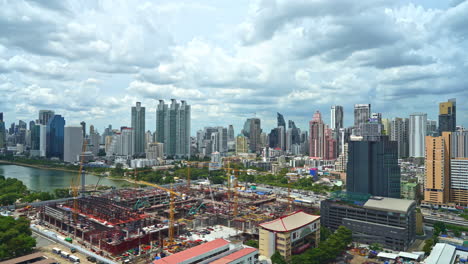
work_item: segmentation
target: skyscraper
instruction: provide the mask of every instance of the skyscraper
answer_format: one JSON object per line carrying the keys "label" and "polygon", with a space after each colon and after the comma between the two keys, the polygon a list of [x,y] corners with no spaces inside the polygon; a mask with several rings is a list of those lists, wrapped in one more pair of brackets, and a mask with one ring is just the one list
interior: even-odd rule
{"label": "skyscraper", "polygon": [[235,134],[234,130],[233,125],[229,125],[228,130],[228,142],[234,142],[235,140]]}
{"label": "skyscraper", "polygon": [[63,160],[64,148],[64,135],[65,119],[60,115],[54,115],[49,121],[47,125],[47,145],[46,143],[47,150],[46,154],[48,158],[56,157]]}
{"label": "skyscraper", "polygon": [[277,113],[277,126],[279,127],[281,126],[286,127],[286,125],[285,120],[283,115],[279,113]]}
{"label": "skyscraper", "polygon": [[40,141],[39,139],[40,144],[39,149],[39,156],[44,157],[46,157],[47,149],[47,126],[45,125],[39,125],[40,127],[40,131],[39,136],[40,134]]}
{"label": "skyscraper", "polygon": [[159,100],[156,115],[156,123],[157,125],[156,130],[158,142],[164,143],[164,150],[167,156],[190,157],[190,137],[191,115],[191,107],[182,99],[179,105],[175,99],[171,99],[171,104],[168,106],[163,100]]}
{"label": "skyscraper", "polygon": [[461,130],[452,133],[451,150],[451,157],[454,158],[468,158],[468,130]]}
{"label": "skyscraper", "polygon": [[260,139],[260,135],[262,132],[261,126],[261,122],[259,118],[248,118],[244,124],[244,127],[242,131],[242,134],[248,138],[249,144],[249,148],[250,152],[255,153],[261,149]]}
{"label": "skyscraper", "polygon": [[401,175],[400,168],[398,164],[398,147],[397,142],[388,140],[388,136],[381,136],[380,141],[349,141],[348,146],[347,181],[346,186],[347,192],[367,193],[375,196],[379,196],[395,198],[400,198],[400,179]]}
{"label": "skyscraper", "polygon": [[31,155],[34,156],[40,156],[40,125],[34,125],[31,130]]}
{"label": "skyscraper", "polygon": [[438,134],[437,121],[435,120],[427,120],[426,131],[426,135],[429,136],[437,136]]}
{"label": "skyscraper", "polygon": [[339,131],[340,128],[343,128],[343,107],[338,105],[335,105],[331,107],[331,119],[330,128],[336,132]]}
{"label": "skyscraper", "polygon": [[3,112],[2,114],[2,120],[0,120],[0,149],[5,147],[6,143],[6,133],[5,122],[3,120]]}
{"label": "skyscraper", "polygon": [[435,204],[444,204],[449,202],[450,172],[450,158],[451,132],[442,132],[442,135],[437,137],[427,136],[425,138],[425,169],[424,192],[424,201]]}
{"label": "skyscraper", "polygon": [[141,107],[141,102],[137,102],[135,106],[131,108],[131,125],[133,129],[134,143],[134,150],[136,154],[141,154],[145,152],[145,107]]}
{"label": "skyscraper", "polygon": [[427,114],[423,113],[414,113],[410,115],[409,124],[409,157],[424,157],[425,147],[426,128],[427,122]]}
{"label": "skyscraper", "polygon": [[396,117],[391,120],[390,131],[390,140],[399,142],[398,143],[398,157],[401,158],[405,158],[409,157],[409,119],[407,118],[402,118]]}
{"label": "skyscraper", "polygon": [[368,122],[369,119],[371,114],[371,105],[369,104],[355,104],[354,109],[354,127],[358,129],[360,124]]}
{"label": "skyscraper", "polygon": [[313,116],[313,120],[309,122],[309,134],[310,138],[309,142],[310,146],[309,155],[312,157],[318,157],[323,158],[325,154],[325,131],[326,125],[323,123],[320,111],[316,111]]}
{"label": "skyscraper", "polygon": [[84,139],[86,136],[86,123],[87,122],[84,121],[80,122],[80,124],[82,128],[82,133]]}
{"label": "skyscraper", "polygon": [[240,134],[236,137],[236,154],[243,153],[247,153],[248,151],[248,140],[244,135]]}
{"label": "skyscraper", "polygon": [[73,163],[79,161],[79,156],[82,151],[83,139],[83,125],[79,126],[66,126],[64,129],[64,161],[66,162]]}
{"label": "skyscraper", "polygon": [[54,111],[50,110],[40,110],[39,113],[39,124],[44,125],[48,125],[49,120],[55,115]]}
{"label": "skyscraper", "polygon": [[453,132],[456,131],[456,99],[450,99],[446,102],[443,102],[439,104],[439,134],[443,134],[441,133],[445,131],[449,132]]}

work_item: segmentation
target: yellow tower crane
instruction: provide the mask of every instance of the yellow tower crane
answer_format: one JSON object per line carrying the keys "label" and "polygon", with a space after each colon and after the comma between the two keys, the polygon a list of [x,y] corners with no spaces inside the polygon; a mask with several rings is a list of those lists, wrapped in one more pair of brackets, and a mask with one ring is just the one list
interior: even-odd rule
{"label": "yellow tower crane", "polygon": [[157,188],[165,191],[169,193],[170,194],[170,198],[169,227],[169,237],[168,235],[169,244],[173,244],[174,240],[174,235],[175,215],[174,217],[175,211],[175,196],[178,196],[182,197],[183,195],[172,190],[172,186],[171,185],[171,189],[166,188],[156,184],[143,181],[133,180],[135,181],[131,181],[136,184],[145,185]]}
{"label": "yellow tower crane", "polygon": [[[77,176],[72,178],[71,186],[72,194],[74,198],[73,203],[73,218],[75,222],[75,224],[77,223],[78,213],[78,198],[80,183],[80,181],[84,180],[85,174],[83,167],[84,161],[84,155],[82,155],[86,152],[87,144],[87,140],[83,139],[82,150],[82,154],[80,158],[80,164],[79,171]],[[81,191],[83,196],[84,195],[85,189],[84,183]]]}

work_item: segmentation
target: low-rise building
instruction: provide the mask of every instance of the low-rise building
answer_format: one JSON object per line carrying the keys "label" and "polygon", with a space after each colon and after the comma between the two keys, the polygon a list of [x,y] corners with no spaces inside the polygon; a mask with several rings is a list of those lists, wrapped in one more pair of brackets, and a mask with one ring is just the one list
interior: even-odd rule
{"label": "low-rise building", "polygon": [[153,261],[153,264],[190,264],[194,263],[205,264],[209,263],[224,264],[236,263],[251,264],[257,263],[258,259],[258,249],[242,245],[233,244],[229,241],[221,238],[215,240],[199,245],[163,258],[158,260]]}
{"label": "low-rise building", "polygon": [[299,210],[290,214],[268,222],[263,223],[259,225],[259,245],[260,255],[270,258],[277,250],[286,260],[291,260],[291,254],[300,253],[311,247],[316,247],[320,240],[320,216],[312,215]]}
{"label": "low-rise building", "polygon": [[366,244],[379,243],[384,247],[395,250],[405,250],[414,242],[416,234],[416,201],[410,200],[382,197],[372,197],[369,195],[341,192],[333,193],[332,198],[321,201],[321,224],[326,227],[335,230],[340,226],[344,226],[353,231],[353,241]]}

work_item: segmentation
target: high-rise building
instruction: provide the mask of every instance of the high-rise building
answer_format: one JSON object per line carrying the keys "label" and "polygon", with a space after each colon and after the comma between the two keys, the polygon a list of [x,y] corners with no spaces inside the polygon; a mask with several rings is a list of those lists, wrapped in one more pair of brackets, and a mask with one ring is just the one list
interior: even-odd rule
{"label": "high-rise building", "polygon": [[47,150],[46,154],[48,158],[55,157],[63,160],[64,148],[64,135],[65,119],[60,115],[54,115],[49,121],[47,125],[47,142],[46,144]]}
{"label": "high-rise building", "polygon": [[80,155],[82,151],[83,139],[83,126],[66,126],[64,129],[64,156],[63,161],[71,163],[78,162]]}
{"label": "high-rise building", "polygon": [[283,115],[279,113],[277,113],[277,127],[286,127],[286,125],[285,120]]}
{"label": "high-rise building", "polygon": [[47,126],[41,124],[40,127],[40,143],[39,152],[39,156],[44,157],[46,157],[47,149]]}
{"label": "high-rise building", "polygon": [[346,187],[348,192],[367,193],[376,196],[400,198],[400,180],[401,176],[400,167],[398,164],[398,143],[394,141],[390,141],[387,136],[381,136],[380,141],[349,141],[348,147],[347,180]]}
{"label": "high-rise building", "polygon": [[95,132],[94,125],[90,125],[89,130],[89,132],[90,134]]}
{"label": "high-rise building", "polygon": [[99,152],[101,138],[99,133],[97,131],[93,131],[92,133],[90,132],[88,140],[88,147],[87,151],[91,151],[93,155],[97,155]]}
{"label": "high-rise building", "polygon": [[360,124],[368,122],[369,119],[371,115],[371,105],[369,104],[355,104],[354,109],[354,127],[358,129]]}
{"label": "high-rise building", "polygon": [[229,125],[228,130],[228,142],[234,142],[235,140],[235,134],[234,130],[233,125]]}
{"label": "high-rise building", "polygon": [[39,124],[44,125],[48,125],[49,120],[55,115],[54,111],[50,110],[40,110],[39,113]]}
{"label": "high-rise building", "polygon": [[244,129],[243,127],[242,133],[244,136],[248,138],[249,144],[249,148],[250,152],[255,153],[261,149],[260,139],[260,135],[262,132],[261,126],[261,122],[259,118],[248,118],[244,124]]}
{"label": "high-rise building", "polygon": [[243,153],[248,153],[248,138],[241,134],[239,134],[236,138],[236,154]]}
{"label": "high-rise building", "polygon": [[429,136],[438,136],[437,120],[427,120],[426,131],[426,135]]}
{"label": "high-rise building", "polygon": [[424,201],[429,203],[438,204],[445,204],[449,202],[450,170],[450,151],[452,133],[451,132],[442,132],[442,135],[437,137],[427,136],[425,138],[425,169],[424,192]]}
{"label": "high-rise building", "polygon": [[163,143],[155,142],[151,142],[153,143],[149,143],[147,147],[146,156],[147,159],[156,159],[154,160],[161,158],[161,160],[164,156],[164,145]]}
{"label": "high-rise building", "polygon": [[82,133],[84,139],[86,136],[86,123],[87,122],[84,121],[80,122],[80,124],[82,128]]}
{"label": "high-rise building", "polygon": [[131,108],[131,125],[133,129],[134,143],[134,150],[136,154],[140,154],[145,152],[145,107],[141,107],[141,102],[137,102],[135,106]]}
{"label": "high-rise building", "polygon": [[149,129],[147,132],[146,130],[145,137],[145,149],[147,149],[149,144],[152,143],[153,143],[153,135]]}
{"label": "high-rise building", "polygon": [[[0,149],[5,147],[6,143],[6,133],[5,122],[2,120],[1,120],[0,121]],[[2,114],[2,118],[3,119],[3,112]]]}
{"label": "high-rise building", "polygon": [[446,102],[443,102],[439,104],[439,134],[440,134],[445,131],[450,132],[455,132],[456,130],[456,99],[450,99]]}
{"label": "high-rise building", "polygon": [[382,124],[380,123],[375,119],[370,119],[369,122],[360,124],[359,127],[360,135],[364,141],[379,141],[382,134]]}
{"label": "high-rise building", "polygon": [[340,128],[343,128],[343,107],[338,105],[335,105],[331,107],[331,119],[330,128],[336,132],[339,131]]}
{"label": "high-rise building", "polygon": [[214,152],[226,153],[228,150],[228,129],[224,127],[205,127],[204,129],[197,132],[197,144],[198,152],[204,155],[210,155]]}
{"label": "high-rise building", "polygon": [[0,122],[1,122],[5,121],[3,119],[3,112],[0,112]]}
{"label": "high-rise building", "polygon": [[407,118],[402,118],[396,117],[391,120],[390,131],[390,140],[399,142],[398,143],[398,157],[401,158],[405,158],[409,157],[409,119]]}
{"label": "high-rise building", "polygon": [[157,125],[156,130],[158,142],[164,143],[164,151],[167,156],[186,157],[190,157],[190,136],[191,114],[191,107],[183,99],[179,104],[175,99],[171,99],[171,103],[169,106],[165,104],[163,100],[159,100],[156,115],[156,123]]}
{"label": "high-rise building", "polygon": [[382,118],[382,122],[383,128],[382,135],[386,135],[390,137],[391,139],[391,120],[390,120],[387,118]]}
{"label": "high-rise building", "polygon": [[[31,130],[31,151],[37,151],[36,155],[37,153],[38,155],[40,148],[40,125],[34,125]],[[37,154],[36,156],[38,156]]]}
{"label": "high-rise building", "polygon": [[318,157],[323,158],[325,155],[325,132],[326,126],[322,120],[321,113],[318,111],[316,111],[313,116],[313,120],[309,122],[309,134],[310,138],[309,140],[310,148],[309,153],[310,157]]}
{"label": "high-rise building", "polygon": [[468,204],[468,158],[454,158],[450,160],[450,202],[458,205],[467,206]]}
{"label": "high-rise building", "polygon": [[451,146],[451,158],[468,158],[468,130],[462,130],[452,133]]}
{"label": "high-rise building", "polygon": [[410,115],[409,124],[409,157],[424,157],[425,147],[426,128],[427,122],[427,114],[423,113],[414,113]]}

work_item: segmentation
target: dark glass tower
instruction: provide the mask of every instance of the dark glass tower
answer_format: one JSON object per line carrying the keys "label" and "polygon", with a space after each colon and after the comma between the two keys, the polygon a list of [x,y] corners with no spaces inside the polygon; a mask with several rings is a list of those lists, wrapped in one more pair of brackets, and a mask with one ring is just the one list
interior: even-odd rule
{"label": "dark glass tower", "polygon": [[439,104],[439,132],[440,136],[443,132],[455,132],[456,130],[456,99],[450,99],[446,102],[443,102]]}
{"label": "dark glass tower", "polygon": [[46,152],[46,156],[49,158],[53,157],[57,157],[63,160],[64,148],[64,135],[65,119],[60,115],[54,115],[49,121],[47,125]]}
{"label": "dark glass tower", "polygon": [[387,136],[381,136],[380,141],[350,141],[348,147],[347,183],[347,192],[366,193],[377,196],[396,198],[400,198],[400,181],[401,175],[400,168],[398,164],[398,142],[389,140]]}

